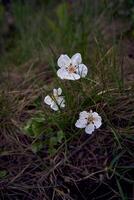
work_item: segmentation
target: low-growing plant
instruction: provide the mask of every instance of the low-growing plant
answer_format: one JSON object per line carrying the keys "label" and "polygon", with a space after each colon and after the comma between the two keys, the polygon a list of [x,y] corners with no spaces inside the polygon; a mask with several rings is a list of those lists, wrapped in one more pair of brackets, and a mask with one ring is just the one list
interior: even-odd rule
{"label": "low-growing plant", "polygon": [[[3,94],[0,95],[0,132],[1,148],[0,153],[1,157],[0,174],[0,198],[5,199],[35,199],[56,200],[63,199],[67,200],[82,199],[128,199],[132,196],[133,180],[133,157],[134,145],[133,136],[134,114],[133,110],[134,104],[133,86],[129,83],[129,88],[125,84],[126,78],[124,74],[124,59],[128,58],[120,56],[120,50],[123,37],[117,37],[110,32],[110,38],[107,39],[107,31],[111,25],[110,19],[115,19],[117,9],[113,2],[109,1],[52,1],[47,1],[39,0],[44,3],[39,5],[34,9],[37,1],[30,1],[32,4],[13,1],[13,11],[16,21],[17,34],[15,40],[15,44],[14,48],[9,49],[8,54],[2,56],[0,65],[3,78],[1,81],[1,88],[6,85],[5,81],[7,76],[8,88],[7,95]],[[7,66],[9,62],[9,69],[19,73],[21,79],[19,83],[17,82],[14,88],[10,83],[10,70],[3,73],[3,66]],[[70,58],[65,54],[73,55],[76,52],[80,52]],[[13,81],[16,82],[16,76],[13,76]],[[63,54],[58,58],[61,53]],[[81,54],[83,58],[82,62]]]}
{"label": "low-growing plant", "polygon": [[[58,147],[58,144],[61,144],[62,140],[66,138],[66,134],[65,130],[68,128],[66,126],[62,128],[59,123],[60,122],[57,123],[53,118],[55,114],[50,115],[46,117],[45,113],[41,113],[36,117],[32,118],[26,125],[24,129],[30,136],[34,138],[34,143],[33,141],[32,148],[33,152],[36,152],[43,148],[43,146],[48,147],[48,152],[51,153],[57,152],[56,151],[55,147]],[[85,78],[88,72],[88,68],[83,64],[81,64],[82,62],[81,54],[80,53],[76,53],[71,59],[66,55],[61,55],[58,60],[57,63],[60,69],[58,69],[57,74],[57,75],[60,79],[64,81],[64,80],[77,81],[82,78]],[[78,128],[85,128],[85,132],[88,134],[92,134],[93,131],[101,126],[102,122],[102,120],[100,116],[99,116],[97,112],[92,112],[92,110],[89,112],[86,111],[80,112],[80,117],[74,125]],[[45,103],[50,106],[50,110],[51,109],[55,112],[61,113],[64,112],[65,106],[66,108],[66,113],[68,105],[64,96],[62,93],[62,89],[61,88],[55,89],[54,87],[53,91],[53,95],[47,95],[44,100]],[[81,90],[80,93],[76,93],[72,98],[75,99],[75,102],[78,102],[77,100],[78,96],[82,101],[81,96]],[[52,127],[47,129],[47,123],[49,123],[49,127]],[[76,103],[74,109],[75,112],[77,105],[77,103]],[[82,86],[83,85],[82,80],[79,84]],[[73,83],[71,83],[72,90],[73,92]],[[71,113],[73,119],[75,119],[75,114],[74,117]],[[66,90],[65,86],[63,90]],[[42,138],[45,137],[44,141]],[[62,81],[60,85],[62,86]],[[69,93],[68,91],[68,95],[69,97]],[[62,120],[60,123],[62,124]],[[90,108],[89,106],[88,111]],[[83,102],[80,103],[83,104]]]}

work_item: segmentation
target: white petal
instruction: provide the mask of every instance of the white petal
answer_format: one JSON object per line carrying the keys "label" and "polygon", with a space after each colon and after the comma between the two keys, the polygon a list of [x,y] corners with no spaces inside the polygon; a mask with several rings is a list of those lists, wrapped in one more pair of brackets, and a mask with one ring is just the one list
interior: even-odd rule
{"label": "white petal", "polygon": [[44,100],[44,101],[47,105],[51,105],[53,102],[52,98],[48,95],[47,95]]}
{"label": "white petal", "polygon": [[94,126],[97,128],[99,128],[102,124],[101,118],[99,119],[98,117],[97,121],[95,118],[94,122]]}
{"label": "white petal", "polygon": [[59,87],[57,91],[59,96],[60,95],[62,94],[62,89],[60,88]]}
{"label": "white petal", "polygon": [[57,72],[57,76],[62,79],[66,79],[65,78],[68,74],[67,70],[64,68],[60,68]]}
{"label": "white petal", "polygon": [[61,95],[62,91],[62,89],[61,88],[55,89],[54,87],[53,91],[53,95],[56,96],[57,96]]}
{"label": "white petal", "polygon": [[80,79],[80,78],[79,74],[73,73],[67,73],[64,78],[64,79],[71,80],[76,80]]}
{"label": "white petal", "polygon": [[87,126],[86,125],[85,132],[88,134],[92,134],[92,133],[95,129],[94,125],[92,123],[90,124]]}
{"label": "white petal", "polygon": [[98,118],[99,114],[96,112],[89,111],[93,113],[92,114],[94,118]]}
{"label": "white petal", "polygon": [[80,76],[81,77],[85,77],[86,76],[88,72],[88,68],[83,64],[80,64],[78,67],[77,72]]}
{"label": "white petal", "polygon": [[60,106],[62,108],[66,107],[65,106],[65,103],[63,101]]}
{"label": "white petal", "polygon": [[80,112],[79,116],[81,120],[82,119],[87,119],[89,115],[90,114],[86,111],[82,111],[84,112]]}
{"label": "white petal", "polygon": [[96,128],[99,128],[102,124],[102,120],[101,116],[98,116],[100,115],[96,112],[93,112],[92,115],[94,119],[94,124]]}
{"label": "white petal", "polygon": [[71,59],[65,54],[62,54],[59,58],[57,62],[57,63],[60,68],[64,67],[68,67],[71,63]]}
{"label": "white petal", "polygon": [[102,125],[102,120],[100,116],[99,117],[98,113],[93,113],[94,121],[94,125],[97,129],[98,128]]}
{"label": "white petal", "polygon": [[85,128],[87,123],[87,121],[86,120],[82,120],[80,119],[76,121],[75,126],[78,128]]}
{"label": "white petal", "polygon": [[56,99],[58,105],[61,106],[62,103],[65,103],[65,100],[63,96],[61,96]]}
{"label": "white petal", "polygon": [[62,100],[59,105],[62,109],[63,108],[65,107],[65,100],[63,96]]}
{"label": "white petal", "polygon": [[67,68],[60,68],[57,72],[57,76],[61,78],[62,79],[72,80],[76,80],[80,79],[80,75],[75,73],[70,73],[65,69]]}
{"label": "white petal", "polygon": [[54,88],[53,91],[53,95],[56,96],[58,95],[58,90]]}
{"label": "white petal", "polygon": [[56,103],[54,101],[52,105],[51,103],[51,107],[50,105],[51,109],[53,109],[54,111],[58,111],[59,109]]}
{"label": "white petal", "polygon": [[76,53],[76,54],[72,56],[71,61],[72,65],[74,66],[78,66],[82,61],[81,54],[80,53]]}

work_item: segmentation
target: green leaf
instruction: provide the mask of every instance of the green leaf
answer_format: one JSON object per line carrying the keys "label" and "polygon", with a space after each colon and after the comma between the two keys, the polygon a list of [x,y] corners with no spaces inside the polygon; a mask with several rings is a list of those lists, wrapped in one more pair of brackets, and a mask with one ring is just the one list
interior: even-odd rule
{"label": "green leaf", "polygon": [[57,144],[57,142],[58,142],[56,137],[51,137],[50,140],[50,145],[51,147]]}
{"label": "green leaf", "polygon": [[49,148],[49,150],[48,151],[51,156],[52,156],[56,153],[56,149],[54,148]]}
{"label": "green leaf", "polygon": [[41,124],[37,122],[33,122],[32,126],[32,130],[34,137],[36,137],[40,135],[42,131],[43,127],[42,129],[42,124]]}
{"label": "green leaf", "polygon": [[34,143],[33,143],[31,147],[33,152],[36,153],[42,149],[43,147],[43,143],[39,141],[38,141]]}
{"label": "green leaf", "polygon": [[0,170],[0,177],[1,179],[5,177],[7,175],[7,171],[5,170]]}
{"label": "green leaf", "polygon": [[44,124],[45,118],[43,117],[35,117],[37,118],[33,118],[30,120],[28,122],[24,128],[24,131],[32,137],[36,137],[35,138],[39,136],[42,132],[44,128]]}
{"label": "green leaf", "polygon": [[57,139],[59,143],[61,143],[64,137],[64,132],[61,130],[57,132]]}
{"label": "green leaf", "polygon": [[29,121],[28,122],[24,128],[24,131],[31,136],[34,136],[31,125],[31,122],[32,124],[31,120]]}
{"label": "green leaf", "polygon": [[44,123],[45,119],[44,117],[35,117],[37,118],[33,118],[33,120],[39,123]]}

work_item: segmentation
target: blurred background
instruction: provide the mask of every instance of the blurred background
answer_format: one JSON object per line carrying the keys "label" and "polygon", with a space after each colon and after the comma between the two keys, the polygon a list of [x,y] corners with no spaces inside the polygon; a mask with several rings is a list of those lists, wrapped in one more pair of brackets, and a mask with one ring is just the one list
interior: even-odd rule
{"label": "blurred background", "polygon": [[[0,63],[1,81],[6,79],[8,77],[16,81],[22,79],[20,78],[28,69],[31,64],[37,68],[46,69],[48,65],[55,69],[54,63],[59,55],[62,53],[72,54],[76,52],[80,52],[86,61],[91,64],[91,69],[98,60],[98,49],[101,49],[102,57],[110,47],[121,47],[120,57],[126,55],[133,58],[134,46],[133,48],[134,30],[134,1],[132,0],[76,0],[64,0],[58,1],[54,0],[0,0]],[[93,73],[97,73],[97,68],[93,67],[96,69]]]}
{"label": "blurred background", "polygon": [[[64,52],[68,50],[72,51],[76,48],[81,48],[82,53],[88,49],[89,43],[89,36],[91,39],[91,34],[97,34],[97,30],[102,37],[104,29],[109,28],[109,24],[114,20],[115,21],[120,19],[123,21],[119,23],[117,28],[120,33],[126,33],[131,32],[132,37],[134,34],[133,26],[134,20],[134,4],[133,0],[112,0],[114,1],[106,0],[66,0],[62,1],[50,0],[1,0],[0,3],[0,61],[5,64],[11,62],[18,64],[22,63],[31,58],[35,56],[39,56],[42,52],[48,45],[52,46],[58,50],[62,48]],[[113,24],[113,30],[115,25]],[[106,34],[110,34],[110,32]]]}

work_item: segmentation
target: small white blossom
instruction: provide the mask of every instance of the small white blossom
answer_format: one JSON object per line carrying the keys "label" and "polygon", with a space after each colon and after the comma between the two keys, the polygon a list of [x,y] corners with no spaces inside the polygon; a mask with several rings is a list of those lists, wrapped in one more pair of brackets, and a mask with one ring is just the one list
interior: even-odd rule
{"label": "small white blossom", "polygon": [[75,125],[77,128],[85,128],[85,132],[88,134],[92,134],[92,133],[94,130],[99,128],[102,124],[102,120],[101,116],[99,116],[97,112],[92,112],[92,110],[90,110],[90,112],[85,111],[81,112],[80,111],[79,118],[76,122]]}
{"label": "small white blossom", "polygon": [[76,80],[80,79],[81,77],[85,77],[87,75],[88,71],[87,67],[83,64],[82,65],[82,61],[81,54],[79,53],[77,53],[74,55],[70,58],[69,59],[68,55],[64,54],[61,55],[58,60],[57,63],[60,68],[57,72],[57,76],[61,78],[61,79]]}
{"label": "small white blossom", "polygon": [[62,89],[60,88],[56,89],[53,89],[53,95],[51,96],[47,95],[44,100],[45,103],[51,107],[51,109],[55,110],[56,111],[60,110],[58,109],[60,108],[64,108],[65,106],[65,101],[64,96],[61,96],[62,92]]}

